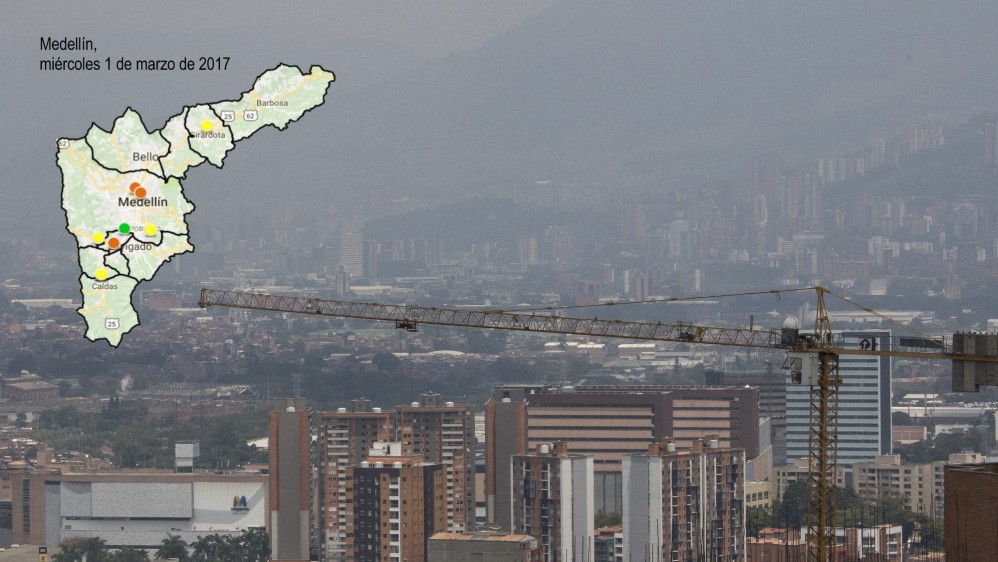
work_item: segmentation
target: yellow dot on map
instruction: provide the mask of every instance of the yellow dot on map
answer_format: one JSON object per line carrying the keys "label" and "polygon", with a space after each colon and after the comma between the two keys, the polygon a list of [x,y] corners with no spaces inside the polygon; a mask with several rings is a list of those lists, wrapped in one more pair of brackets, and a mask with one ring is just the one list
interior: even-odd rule
{"label": "yellow dot on map", "polygon": [[153,236],[155,235],[157,231],[156,226],[150,224],[145,226],[144,231],[147,236]]}
{"label": "yellow dot on map", "polygon": [[105,234],[102,232],[98,232],[93,234],[92,239],[94,243],[98,244],[102,244],[105,240]]}
{"label": "yellow dot on map", "polygon": [[204,120],[201,124],[201,129],[206,132],[212,131],[213,127],[213,122],[210,120]]}
{"label": "yellow dot on map", "polygon": [[101,268],[95,272],[95,276],[97,280],[102,281],[106,279],[108,275],[107,269]]}

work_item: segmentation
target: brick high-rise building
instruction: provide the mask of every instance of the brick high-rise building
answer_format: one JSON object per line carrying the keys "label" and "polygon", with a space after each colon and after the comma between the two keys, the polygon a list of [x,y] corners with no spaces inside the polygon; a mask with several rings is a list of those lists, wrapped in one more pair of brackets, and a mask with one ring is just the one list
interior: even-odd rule
{"label": "brick high-rise building", "polygon": [[366,459],[372,449],[381,450],[385,442],[399,442],[395,456],[417,457],[423,462],[441,464],[443,473],[444,501],[438,504],[443,513],[446,531],[461,532],[471,528],[475,521],[475,496],[474,421],[471,407],[442,401],[439,395],[430,393],[422,396],[421,401],[389,411],[374,407],[366,400],[353,400],[350,407],[322,413],[320,425],[320,510],[322,517],[322,546],[325,560],[338,561],[349,559],[349,543],[348,518],[355,507],[347,490],[351,485],[348,470]]}
{"label": "brick high-rise building", "polygon": [[474,417],[471,405],[456,405],[452,402],[442,402],[440,395],[428,393],[421,396],[421,402],[415,402],[408,406],[399,406],[397,415],[398,430],[403,455],[419,455],[427,462],[441,463],[444,468],[447,498],[446,507],[447,531],[461,532],[473,528],[475,521],[475,454]]}
{"label": "brick high-rise building", "polygon": [[969,562],[981,560],[993,560],[998,550],[998,510],[998,462],[983,464],[947,466],[945,470],[945,520],[944,524],[946,555],[947,562]]}
{"label": "brick high-rise building", "polygon": [[347,533],[346,528],[347,514],[352,508],[345,493],[347,471],[349,467],[358,465],[365,460],[376,443],[391,441],[391,414],[371,405],[369,400],[352,400],[349,408],[340,408],[334,412],[325,412],[321,414],[319,431],[320,451],[319,465],[320,469],[320,512],[322,517],[323,535],[322,547],[325,560],[338,561],[345,558]]}
{"label": "brick high-rise building", "polygon": [[358,465],[347,469],[346,495],[352,503],[352,509],[347,512],[346,521],[347,534],[345,560],[351,562],[426,562],[427,542],[432,535],[445,530],[445,489],[443,468],[440,464],[421,462],[420,456],[372,456]]}
{"label": "brick high-rise building", "polygon": [[720,561],[738,562],[745,558],[744,466],[745,455],[742,449],[722,448],[716,438],[697,439],[689,450],[678,450],[672,442],[649,444],[647,453],[625,456],[623,461],[624,497],[623,530],[623,562],[643,562],[647,560]]}
{"label": "brick high-rise building", "polygon": [[512,532],[526,534],[538,539],[543,553],[542,558],[545,562],[594,562],[594,506],[592,494],[593,478],[593,457],[569,453],[567,443],[556,442],[552,445],[539,445],[534,453],[514,455],[512,459]]}

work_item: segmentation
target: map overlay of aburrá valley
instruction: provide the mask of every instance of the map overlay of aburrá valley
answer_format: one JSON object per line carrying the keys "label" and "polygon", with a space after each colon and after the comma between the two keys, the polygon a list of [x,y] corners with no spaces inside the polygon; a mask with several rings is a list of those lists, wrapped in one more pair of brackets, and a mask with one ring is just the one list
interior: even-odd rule
{"label": "map overlay of aburr\u00e1 valley", "polygon": [[78,312],[86,321],[86,337],[93,341],[105,338],[111,346],[118,346],[123,336],[140,323],[131,296],[140,282],[151,280],[160,267],[177,255],[193,251],[185,218],[195,207],[184,196],[182,184],[188,169],[206,163],[221,168],[225,157],[235,144],[268,125],[283,130],[310,110],[321,105],[335,74],[314,65],[307,74],[295,66],[281,65],[260,75],[251,89],[236,100],[190,105],[168,119],[162,128],[148,133],[140,115],[130,108],[117,118],[109,132],[94,124],[83,138],[58,140],[57,162],[62,174],[62,206],[66,214],[67,230],[77,239],[81,279],[82,305]]}

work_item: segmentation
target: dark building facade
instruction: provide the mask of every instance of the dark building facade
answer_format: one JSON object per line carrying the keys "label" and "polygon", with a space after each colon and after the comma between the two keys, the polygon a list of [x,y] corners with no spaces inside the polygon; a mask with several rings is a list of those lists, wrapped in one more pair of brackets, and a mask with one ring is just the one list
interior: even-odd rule
{"label": "dark building facade", "polygon": [[347,513],[347,546],[345,559],[349,562],[427,562],[427,542],[434,534],[446,530],[446,493],[442,465],[419,462],[419,457],[372,457],[356,467],[349,468],[347,496],[352,499],[352,510]]}
{"label": "dark building facade", "polygon": [[757,388],[759,392],[759,417],[769,417],[771,421],[771,432],[770,436],[773,449],[773,466],[782,466],[786,464],[786,384],[784,373],[774,365],[770,364],[766,369],[742,371],[706,371],[704,375],[706,386],[740,386],[749,385]]}
{"label": "dark building facade", "polygon": [[998,552],[998,463],[945,466],[944,485],[945,518],[944,523],[946,558],[947,562],[967,562],[993,560]]}

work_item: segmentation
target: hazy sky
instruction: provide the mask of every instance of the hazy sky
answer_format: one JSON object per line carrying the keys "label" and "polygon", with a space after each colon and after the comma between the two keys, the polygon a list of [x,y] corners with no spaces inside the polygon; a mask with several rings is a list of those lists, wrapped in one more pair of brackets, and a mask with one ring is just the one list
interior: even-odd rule
{"label": "hazy sky", "polygon": [[[247,203],[245,195],[286,193],[284,205],[309,185],[331,207],[342,203],[342,194],[382,192],[382,198],[413,197],[447,185],[449,196],[487,188],[500,194],[544,180],[669,189],[685,181],[746,176],[757,155],[778,154],[801,164],[858,147],[875,136],[930,117],[950,117],[995,108],[998,90],[998,44],[993,39],[998,4],[991,0],[898,0],[803,3],[786,0],[707,2],[692,0],[515,0],[464,3],[458,0],[261,2],[111,0],[107,2],[5,2],[0,5],[0,185],[0,236],[9,235],[9,224],[34,224],[48,232],[61,227],[60,176],[54,161],[56,138],[83,136],[93,122],[107,129],[128,106],[137,110],[152,130],[187,105],[231,99],[250,88],[258,74],[281,63],[323,66],[337,73],[325,107],[284,132],[262,131],[228,156],[224,172],[198,166],[185,184],[185,194],[200,207],[191,221],[217,221],[236,216],[224,203],[264,209],[276,200]],[[40,36],[85,36],[95,42],[97,53],[60,53],[64,58],[169,59],[226,56],[232,60],[225,72],[40,71],[39,60],[54,55],[39,51]]]}
{"label": "hazy sky", "polygon": [[[109,0],[96,2],[57,2],[5,3],[0,20],[0,32],[4,53],[37,50],[38,35],[86,35],[121,47],[134,46],[118,43],[117,37],[135,32],[157,34],[164,30],[174,33],[178,40],[188,41],[191,33],[205,34],[196,42],[209,45],[222,38],[239,43],[248,38],[263,48],[280,49],[282,44],[297,37],[314,40],[334,38],[341,41],[373,40],[396,44],[423,59],[440,57],[471,49],[518,24],[526,17],[544,10],[552,0],[498,0],[487,2],[456,0],[429,0],[414,2],[400,0],[261,2],[182,0],[168,2]],[[25,46],[18,43],[31,36],[37,39]],[[5,56],[4,65],[11,64],[10,57]]]}
{"label": "hazy sky", "polygon": [[[551,0],[506,0],[483,2],[436,0],[413,2],[390,0],[341,1],[251,2],[190,0],[164,1],[113,0],[97,2],[3,2],[0,6],[0,132],[4,149],[0,155],[0,183],[8,204],[0,206],[0,217],[21,219],[26,205],[39,210],[39,221],[59,221],[59,175],[54,163],[54,140],[61,136],[83,136],[92,121],[106,128],[129,105],[141,112],[147,128],[155,129],[185,105],[234,97],[251,87],[254,77],[278,64],[321,65],[337,72],[338,80],[331,95],[391,77],[428,60],[472,50],[547,7]],[[39,71],[39,60],[53,56],[99,59],[152,59],[209,56],[231,56],[229,70],[222,72]],[[84,36],[94,41],[97,53],[40,51],[41,36]]]}

